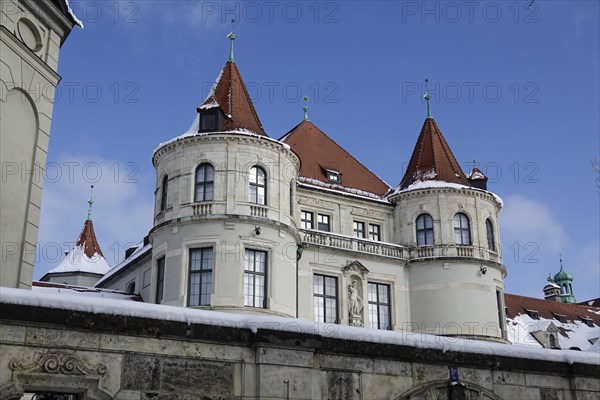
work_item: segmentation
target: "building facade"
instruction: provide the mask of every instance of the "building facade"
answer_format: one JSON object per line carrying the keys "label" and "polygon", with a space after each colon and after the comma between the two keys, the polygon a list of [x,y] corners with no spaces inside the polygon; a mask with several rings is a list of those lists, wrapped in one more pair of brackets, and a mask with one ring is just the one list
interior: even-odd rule
{"label": "building facade", "polygon": [[144,257],[136,251],[96,283],[100,287],[124,291],[135,281],[145,301],[178,306],[289,316],[339,324],[484,339],[505,342],[504,285],[505,270],[500,253],[498,215],[503,203],[487,189],[487,178],[477,169],[466,175],[460,167],[431,114],[425,119],[406,173],[397,187],[390,187],[309,120],[306,109],[303,121],[277,140],[266,135],[232,54],[203,104],[197,109],[198,115],[190,131],[158,146],[152,158],[156,173],[154,225],[148,236]]}
{"label": "building facade", "polygon": [[0,10],[0,159],[2,163],[2,178],[0,194],[0,234],[2,238],[0,268],[0,286],[11,287],[31,287],[35,258],[43,185],[51,123],[55,89],[60,80],[57,69],[60,48],[75,25],[80,23],[71,12],[65,0],[2,0]]}

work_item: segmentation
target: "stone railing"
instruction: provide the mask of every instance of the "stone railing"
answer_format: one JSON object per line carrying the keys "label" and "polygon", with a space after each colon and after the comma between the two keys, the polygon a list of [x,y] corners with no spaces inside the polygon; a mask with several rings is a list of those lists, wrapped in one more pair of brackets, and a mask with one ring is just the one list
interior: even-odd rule
{"label": "stone railing", "polygon": [[303,241],[309,244],[324,246],[370,254],[396,258],[405,258],[405,250],[403,246],[366,240],[325,232],[310,230],[301,230],[303,237]]}
{"label": "stone railing", "polygon": [[196,204],[192,204],[193,215],[199,215],[204,216],[211,215],[212,213],[213,204],[211,203],[194,203]]}
{"label": "stone railing", "polygon": [[440,245],[417,247],[406,247],[399,245],[378,242],[320,231],[310,230],[301,230],[304,243],[335,248],[345,250],[400,259],[416,260],[441,257],[446,258],[472,258],[497,262],[501,262],[501,258],[497,253],[481,247],[453,245]]}
{"label": "stone railing", "polygon": [[410,260],[416,260],[430,258],[442,257],[446,258],[450,257],[465,258],[473,258],[497,262],[501,262],[500,256],[497,253],[485,248],[472,246],[454,245],[433,245],[435,246],[412,247],[408,249]]}
{"label": "stone railing", "polygon": [[251,205],[250,208],[250,215],[254,217],[267,218],[268,218],[268,209],[265,207],[255,205]]}

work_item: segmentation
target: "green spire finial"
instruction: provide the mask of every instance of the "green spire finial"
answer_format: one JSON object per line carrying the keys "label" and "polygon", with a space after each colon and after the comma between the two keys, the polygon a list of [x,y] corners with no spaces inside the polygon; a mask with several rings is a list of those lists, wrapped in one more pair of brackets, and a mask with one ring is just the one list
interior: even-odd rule
{"label": "green spire finial", "polygon": [[431,115],[430,107],[430,103],[431,95],[429,94],[428,87],[428,79],[425,79],[426,91],[424,98],[426,100],[427,104],[427,119],[433,119]]}
{"label": "green spire finial", "polygon": [[227,36],[230,41],[230,51],[229,62],[234,62],[234,41],[236,38],[236,36],[234,32],[234,27],[235,19],[232,19],[231,21],[232,25],[232,29],[231,33]]}
{"label": "green spire finial", "polygon": [[88,200],[88,213],[87,220],[91,220],[92,218],[92,214],[93,196],[93,185],[91,185],[90,193],[90,197]]}
{"label": "green spire finial", "polygon": [[308,117],[308,113],[309,107],[307,106],[308,98],[309,100],[308,96],[305,96],[303,97],[304,101],[304,105],[303,109],[304,113],[304,120],[306,121],[310,121]]}
{"label": "green spire finial", "polygon": [[559,253],[560,267],[561,272],[563,270],[562,259],[562,253]]}

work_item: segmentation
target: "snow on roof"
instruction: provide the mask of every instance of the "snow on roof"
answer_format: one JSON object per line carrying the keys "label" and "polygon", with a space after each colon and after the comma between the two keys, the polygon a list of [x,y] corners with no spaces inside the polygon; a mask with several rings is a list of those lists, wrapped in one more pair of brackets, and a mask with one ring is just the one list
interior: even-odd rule
{"label": "snow on roof", "polygon": [[332,338],[387,344],[391,344],[460,352],[542,360],[572,364],[576,362],[596,365],[600,365],[600,360],[595,353],[572,351],[559,351],[521,346],[513,346],[505,344],[437,336],[405,331],[389,331],[340,325],[319,323],[307,320],[266,315],[231,313],[135,302],[126,302],[119,300],[81,296],[64,296],[54,293],[47,293],[22,289],[4,288],[0,292],[0,303],[88,312],[96,314],[109,314],[188,323],[234,327],[256,331],[261,328],[282,331],[307,333]]}
{"label": "snow on roof", "polygon": [[82,272],[98,274],[106,274],[110,269],[110,267],[102,255],[95,253],[90,257],[86,256],[84,245],[79,245],[73,247],[58,266],[47,272],[50,273],[59,273]]}
{"label": "snow on roof", "polygon": [[287,144],[264,135],[258,134],[247,129],[239,128],[227,131],[203,132],[199,132],[199,114],[197,114],[192,124],[188,130],[182,134],[165,142],[160,143],[153,151],[153,157],[159,149],[167,145],[191,137],[230,134],[250,136],[266,140],[281,145],[284,149],[289,150],[290,146]]}
{"label": "snow on roof", "polygon": [[351,196],[370,200],[374,200],[389,204],[387,200],[382,199],[379,195],[358,189],[346,187],[342,185],[336,184],[328,184],[317,179],[308,177],[298,176],[298,182],[301,186],[309,188],[313,188],[325,191],[327,191],[347,196]]}
{"label": "snow on roof", "polygon": [[125,258],[104,275],[101,279],[98,280],[94,286],[97,287],[104,282],[108,280],[115,275],[128,266],[133,262],[143,255],[147,253],[152,247],[152,245],[148,243],[145,246],[143,241],[137,244],[137,249],[133,251],[130,256]]}
{"label": "snow on roof", "polygon": [[400,189],[400,185],[394,190],[387,195],[388,198],[394,195],[422,189],[439,188],[451,188],[460,190],[465,189],[485,192],[493,196],[498,203],[503,207],[503,200],[497,195],[491,192],[473,187],[449,182],[434,180],[420,180],[410,184],[406,189]]}
{"label": "snow on roof", "polygon": [[512,318],[507,318],[508,339],[512,344],[538,347],[542,347],[531,333],[538,331],[546,331],[552,322],[559,330],[558,345],[563,349],[568,349],[572,347],[576,347],[582,350],[588,350],[592,345],[591,340],[596,339],[600,337],[600,328],[595,324],[592,328],[582,321],[568,321],[564,323],[556,319],[549,319],[541,317],[534,319],[526,314],[520,314]]}
{"label": "snow on roof", "polygon": [[67,11],[73,20],[79,27],[83,29],[84,27],[84,25],[82,21],[78,19],[69,4],[69,0],[64,0],[67,8]]}
{"label": "snow on roof", "polygon": [[133,301],[142,301],[141,296],[108,289],[93,288],[73,285],[55,283],[34,281],[32,284],[32,290],[37,292],[76,296],[89,296],[97,298],[102,298]]}

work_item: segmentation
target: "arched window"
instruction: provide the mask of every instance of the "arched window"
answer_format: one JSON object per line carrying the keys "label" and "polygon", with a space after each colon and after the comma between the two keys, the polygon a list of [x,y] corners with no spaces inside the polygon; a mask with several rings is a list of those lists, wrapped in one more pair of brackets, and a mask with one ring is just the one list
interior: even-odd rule
{"label": "arched window", "polygon": [[423,246],[432,245],[434,244],[433,227],[433,222],[432,217],[428,214],[422,214],[417,217],[416,222],[416,230],[417,246]]}
{"label": "arched window", "polygon": [[470,227],[469,218],[463,213],[457,213],[454,217],[454,236],[456,244],[465,245],[471,245]]}
{"label": "arched window", "polygon": [[551,335],[553,334],[549,335],[549,342],[550,348],[556,348],[556,340],[554,336],[555,335]]}
{"label": "arched window", "polygon": [[195,184],[194,201],[198,202],[201,201],[209,201],[213,200],[214,194],[214,170],[213,166],[207,163],[204,163],[199,165],[196,169],[195,174]]}
{"label": "arched window", "polygon": [[249,184],[249,201],[252,203],[266,205],[266,189],[267,191],[266,175],[265,170],[258,166],[253,166],[250,171]]}
{"label": "arched window", "polygon": [[164,211],[167,207],[168,186],[168,177],[166,174],[163,178],[161,188],[161,194],[160,211]]}
{"label": "arched window", "polygon": [[488,248],[493,251],[495,251],[495,241],[494,234],[493,225],[490,219],[486,219],[486,232]]}

